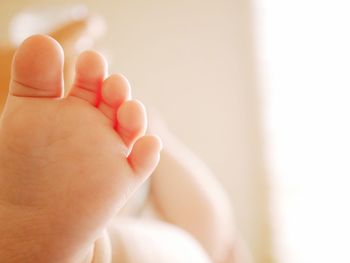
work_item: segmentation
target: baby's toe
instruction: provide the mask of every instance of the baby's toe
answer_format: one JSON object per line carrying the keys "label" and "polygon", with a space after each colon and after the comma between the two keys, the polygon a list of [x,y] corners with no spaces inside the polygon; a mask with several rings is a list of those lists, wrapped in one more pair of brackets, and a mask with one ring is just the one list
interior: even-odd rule
{"label": "baby's toe", "polygon": [[128,80],[123,76],[119,74],[114,74],[109,77],[103,82],[101,103],[99,104],[99,108],[108,118],[112,120],[113,123],[116,123],[116,112],[119,107],[123,102],[131,97],[130,92],[130,86]]}
{"label": "baby's toe", "polygon": [[73,96],[84,100],[97,107],[100,102],[101,94],[101,90],[102,84],[107,72],[107,64],[105,58],[100,54],[94,51],[84,51],[78,58],[76,65],[76,74],[74,83],[72,88],[70,92],[70,96]]}
{"label": "baby's toe", "polygon": [[42,97],[49,98],[60,97],[63,92],[62,81],[63,59],[63,52],[61,47],[55,40],[50,37],[42,35],[36,35],[26,39],[21,45],[16,52],[13,60],[12,67],[10,90],[11,95],[22,97]]}
{"label": "baby's toe", "polygon": [[140,136],[144,135],[147,127],[147,120],[145,108],[142,103],[136,100],[129,100],[131,101],[126,101],[120,105],[119,110],[118,108],[117,114],[116,129],[120,136],[123,140],[127,147],[128,146],[132,145]]}
{"label": "baby's toe", "polygon": [[133,170],[137,175],[150,175],[154,170],[158,164],[160,156],[160,152],[162,148],[161,140],[157,137],[152,135],[148,135],[142,137],[136,141],[128,158],[129,163]]}

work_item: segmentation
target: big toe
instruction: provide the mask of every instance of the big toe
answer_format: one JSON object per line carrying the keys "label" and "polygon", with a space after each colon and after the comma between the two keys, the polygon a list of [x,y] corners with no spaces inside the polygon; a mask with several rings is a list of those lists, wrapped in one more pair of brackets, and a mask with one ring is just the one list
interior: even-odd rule
{"label": "big toe", "polygon": [[13,59],[10,88],[10,94],[13,95],[23,97],[60,97],[63,92],[62,80],[63,64],[63,52],[61,47],[55,40],[50,37],[42,35],[35,35],[26,39],[21,45],[16,52]]}

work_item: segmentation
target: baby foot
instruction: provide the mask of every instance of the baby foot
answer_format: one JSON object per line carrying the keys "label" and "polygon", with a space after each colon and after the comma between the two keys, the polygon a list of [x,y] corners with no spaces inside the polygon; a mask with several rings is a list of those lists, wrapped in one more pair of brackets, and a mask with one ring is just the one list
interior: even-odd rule
{"label": "baby foot", "polygon": [[[77,61],[75,82],[68,96],[63,98],[62,76],[63,54],[61,47],[51,38],[44,36],[33,36],[24,41],[14,56],[10,91],[0,123],[0,262],[77,262],[84,247],[87,251],[111,218],[125,203],[130,196],[152,172],[158,163],[161,144],[157,137],[144,135],[146,128],[146,117],[143,105],[135,100],[130,100],[130,91],[128,81],[120,75],[113,75],[104,80],[107,66],[102,56],[92,51],[83,52]],[[13,261],[3,259],[14,254]],[[15,254],[15,246],[20,248]],[[28,251],[22,248],[31,247]]]}

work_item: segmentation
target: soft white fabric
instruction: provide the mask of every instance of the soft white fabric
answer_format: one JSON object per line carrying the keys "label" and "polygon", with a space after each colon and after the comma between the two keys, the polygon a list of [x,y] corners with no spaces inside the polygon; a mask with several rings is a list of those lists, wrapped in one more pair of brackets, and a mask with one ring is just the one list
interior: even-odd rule
{"label": "soft white fabric", "polygon": [[[186,232],[174,226],[158,221],[141,221],[130,219],[119,219],[114,221],[107,231],[108,235],[100,245],[107,246],[107,250],[101,247],[95,251],[94,263],[105,263],[109,262],[116,263],[182,263],[186,262],[205,263],[210,263],[208,256],[196,241]],[[111,256],[111,262],[106,260]],[[111,243],[103,243],[108,240]],[[104,254],[111,253],[108,255]]]}

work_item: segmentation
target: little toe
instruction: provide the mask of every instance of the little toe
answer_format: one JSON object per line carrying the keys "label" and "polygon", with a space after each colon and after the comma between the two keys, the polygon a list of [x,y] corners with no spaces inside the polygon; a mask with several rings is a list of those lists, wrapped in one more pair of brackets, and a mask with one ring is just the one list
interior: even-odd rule
{"label": "little toe", "polygon": [[145,176],[149,176],[154,170],[158,164],[160,156],[160,152],[162,148],[162,144],[160,139],[156,136],[150,135],[146,135],[137,140],[134,145],[131,152],[128,157],[129,164],[137,176],[138,175]]}
{"label": "little toe", "polygon": [[69,95],[82,99],[90,103],[95,106],[99,105],[101,98],[101,89],[103,81],[107,72],[107,64],[105,59],[102,55],[95,51],[85,51],[79,55],[76,65],[76,74],[74,83]]}
{"label": "little toe", "polygon": [[62,81],[63,75],[63,52],[61,46],[53,38],[42,35],[35,35],[26,39],[21,45],[16,52],[13,59],[10,88],[10,94],[15,96],[24,97],[37,97],[56,98],[62,96],[63,92],[63,85]]}
{"label": "little toe", "polygon": [[110,76],[103,82],[101,103],[99,104],[99,108],[108,118],[112,120],[113,123],[116,123],[116,112],[120,105],[126,100],[130,99],[131,95],[129,82],[123,75],[119,74],[114,74]]}
{"label": "little toe", "polygon": [[146,130],[147,124],[146,110],[142,103],[136,100],[125,101],[125,102],[121,104],[117,112],[117,119],[115,128],[123,140],[127,147],[131,146],[140,136],[144,135]]}

